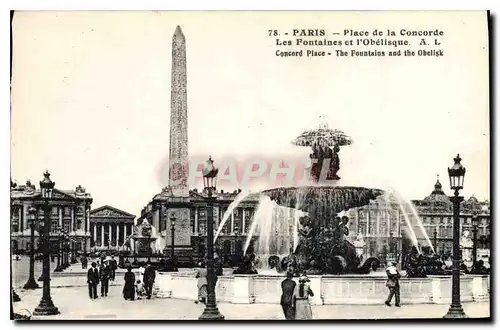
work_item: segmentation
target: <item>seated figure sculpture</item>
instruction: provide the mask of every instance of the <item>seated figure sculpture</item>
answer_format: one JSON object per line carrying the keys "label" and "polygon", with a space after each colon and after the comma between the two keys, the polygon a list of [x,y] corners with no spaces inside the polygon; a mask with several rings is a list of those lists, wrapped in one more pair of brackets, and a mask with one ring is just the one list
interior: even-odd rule
{"label": "seated figure sculpture", "polygon": [[424,265],[424,260],[423,256],[419,254],[417,248],[413,245],[409,253],[406,257],[406,262],[405,260],[407,275],[408,278],[423,278],[427,277],[425,272]]}
{"label": "seated figure sculpture", "polygon": [[[311,167],[311,175],[313,182],[318,182],[322,179],[331,180],[338,180],[341,178],[336,174],[339,170],[340,166],[340,162],[338,154],[340,150],[339,146],[334,146],[333,149],[327,145],[326,141],[320,139],[312,145],[312,152],[310,156],[312,164]],[[323,168],[324,164],[328,166],[326,175],[325,179],[321,177],[321,172]]]}

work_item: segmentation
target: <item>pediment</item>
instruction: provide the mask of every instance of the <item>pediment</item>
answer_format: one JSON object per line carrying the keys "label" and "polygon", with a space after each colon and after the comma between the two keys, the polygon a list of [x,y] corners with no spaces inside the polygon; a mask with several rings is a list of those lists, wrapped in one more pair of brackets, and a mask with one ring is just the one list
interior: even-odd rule
{"label": "pediment", "polygon": [[57,199],[74,199],[74,197],[68,194],[56,189],[54,189],[52,193],[52,198]]}
{"label": "pediment", "polygon": [[91,217],[98,217],[117,218],[135,218],[135,216],[131,214],[113,207],[109,206],[104,206],[91,211],[90,214]]}

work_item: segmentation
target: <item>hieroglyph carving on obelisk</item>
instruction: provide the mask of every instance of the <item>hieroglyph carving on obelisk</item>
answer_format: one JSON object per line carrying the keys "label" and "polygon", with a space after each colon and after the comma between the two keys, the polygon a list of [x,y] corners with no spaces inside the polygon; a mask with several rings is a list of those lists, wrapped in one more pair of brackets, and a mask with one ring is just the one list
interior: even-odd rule
{"label": "hieroglyph carving on obelisk", "polygon": [[171,117],[170,122],[169,179],[169,186],[173,195],[179,197],[189,197],[188,176],[188,131],[187,127],[188,123],[187,110],[187,87],[186,64],[186,50],[185,37],[180,27],[181,26],[177,26],[172,41],[172,63],[171,86]]}

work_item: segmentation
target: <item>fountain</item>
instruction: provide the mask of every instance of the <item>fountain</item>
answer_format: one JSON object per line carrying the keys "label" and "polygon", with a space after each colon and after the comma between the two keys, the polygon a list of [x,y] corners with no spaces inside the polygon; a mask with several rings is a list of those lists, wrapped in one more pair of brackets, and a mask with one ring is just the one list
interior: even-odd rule
{"label": "fountain", "polygon": [[[282,187],[260,191],[260,200],[253,216],[244,248],[242,262],[232,273],[218,276],[216,287],[217,300],[237,304],[267,303],[280,304],[281,284],[285,270],[296,274],[309,273],[311,289],[318,294],[310,298],[311,305],[327,305],[344,304],[357,305],[380,304],[381,295],[387,291],[385,272],[370,272],[379,265],[378,259],[369,255],[362,232],[352,243],[347,240],[349,219],[347,211],[366,206],[372,201],[391,197],[379,189],[338,185],[340,178],[338,174],[339,166],[338,152],[340,147],[351,143],[350,139],[341,132],[324,129],[306,132],[293,143],[313,148],[311,158],[314,162],[310,168],[311,184],[304,186]],[[448,303],[451,298],[451,276],[427,276],[432,274],[445,275],[449,273],[446,267],[433,251],[432,246],[419,248],[419,241],[428,241],[428,236],[417,237],[416,229],[424,230],[420,220],[405,200],[392,194],[391,207],[400,209],[408,228],[406,233],[413,246],[409,255],[404,258],[409,276],[401,279],[401,294],[409,303]],[[158,297],[188,299],[197,299],[196,278],[191,274],[159,272],[158,277]],[[465,289],[462,295],[462,301],[477,301],[489,299],[489,277],[481,275],[460,277]],[[245,199],[244,194],[231,205],[232,209]],[[485,274],[484,266],[478,264],[476,273]],[[328,166],[320,168],[314,165],[319,162]],[[331,183],[325,184],[325,177]]]}
{"label": "fountain", "polygon": [[158,269],[174,269],[171,265],[171,261],[167,262],[163,253],[162,252],[162,246],[164,246],[164,242],[161,236],[157,232],[155,227],[153,226],[145,219],[142,223],[134,227],[133,233],[126,238],[119,250],[119,267],[125,267],[125,265],[130,265],[135,268],[147,262],[156,265]]}
{"label": "fountain", "polygon": [[312,148],[311,158],[310,177],[312,184],[307,186],[281,187],[262,191],[262,198],[255,213],[249,236],[245,245],[244,254],[247,250],[251,236],[257,235],[256,249],[258,269],[274,268],[279,271],[293,268],[294,273],[324,274],[367,273],[378,266],[378,259],[369,257],[362,266],[353,244],[346,240],[348,233],[347,224],[350,219],[342,214],[349,209],[366,205],[372,200],[383,194],[383,190],[358,187],[340,186],[336,183],[341,179],[338,175],[340,164],[338,153],[341,147],[352,143],[351,139],[341,131],[322,128],[306,131],[291,143]]}

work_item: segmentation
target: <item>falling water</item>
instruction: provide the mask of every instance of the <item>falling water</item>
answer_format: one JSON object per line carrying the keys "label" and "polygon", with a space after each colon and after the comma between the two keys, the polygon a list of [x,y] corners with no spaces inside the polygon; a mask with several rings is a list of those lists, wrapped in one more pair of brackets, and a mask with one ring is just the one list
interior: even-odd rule
{"label": "falling water", "polygon": [[234,200],[228,207],[228,208],[224,214],[214,237],[214,244],[217,239],[224,226],[235,208],[251,193],[250,190],[244,190],[239,193]]}
{"label": "falling water", "polygon": [[[434,248],[430,239],[422,223],[422,221],[417,212],[414,206],[411,202],[406,200],[397,192],[393,191],[393,195],[396,199],[402,212],[410,232],[411,236],[414,237],[417,242],[414,242],[412,237],[412,243],[416,246],[420,253],[418,246],[418,239],[413,228],[414,227],[410,220],[409,214],[411,217],[411,219],[415,219],[416,223],[416,227],[418,227],[421,233],[427,244],[433,252],[435,252]],[[407,212],[404,207],[405,205],[408,206],[410,212]]]}
{"label": "falling water", "polygon": [[246,253],[251,243],[254,236],[258,238],[255,244],[255,252],[257,259],[257,266],[260,270],[269,268],[268,262],[268,258],[274,255],[280,257],[280,259],[289,254],[291,249],[296,250],[299,238],[298,234],[299,218],[307,213],[287,207],[280,206],[265,195],[261,195],[260,201],[252,219],[252,221],[244,247],[244,254]]}
{"label": "falling water", "polygon": [[299,231],[298,233],[299,225],[299,220],[301,216],[300,212],[295,212],[294,217],[293,234],[292,232],[293,238],[293,251],[295,254],[299,241]]}
{"label": "falling water", "polygon": [[418,225],[428,245],[431,249],[434,254],[435,252],[435,250],[433,245],[424,226],[423,225],[421,218],[420,218],[416,209],[412,202],[408,202],[409,207],[413,217],[416,218]]}

